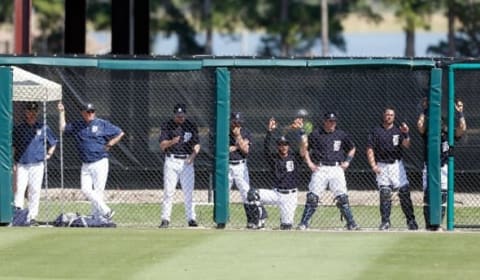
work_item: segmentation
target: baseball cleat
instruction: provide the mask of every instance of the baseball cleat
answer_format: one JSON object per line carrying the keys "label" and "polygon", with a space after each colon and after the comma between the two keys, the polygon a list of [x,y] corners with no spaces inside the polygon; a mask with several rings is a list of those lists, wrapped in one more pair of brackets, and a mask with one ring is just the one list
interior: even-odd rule
{"label": "baseball cleat", "polygon": [[31,219],[29,223],[29,226],[34,227],[39,226],[39,224],[35,219]]}
{"label": "baseball cleat", "polygon": [[282,223],[280,226],[280,230],[290,230],[292,229],[292,225],[290,224],[286,224]]}
{"label": "baseball cleat", "polygon": [[360,230],[360,227],[356,224],[347,224],[346,227],[347,230],[351,231],[355,231]]}
{"label": "baseball cleat", "polygon": [[412,220],[407,223],[408,229],[409,230],[418,230],[418,225],[415,220]]}
{"label": "baseball cleat", "polygon": [[188,221],[188,226],[191,227],[198,227],[198,223],[194,220],[193,219]]}
{"label": "baseball cleat", "polygon": [[159,228],[168,228],[169,226],[169,221],[167,220],[162,220],[160,225]]}
{"label": "baseball cleat", "polygon": [[297,230],[305,230],[309,227],[308,226],[304,224],[300,224],[297,226]]}
{"label": "baseball cleat", "polygon": [[109,212],[104,215],[104,216],[107,220],[111,220],[115,214],[115,211],[111,210]]}
{"label": "baseball cleat", "polygon": [[379,231],[380,230],[384,231],[389,230],[390,226],[390,222],[382,222],[379,227]]}

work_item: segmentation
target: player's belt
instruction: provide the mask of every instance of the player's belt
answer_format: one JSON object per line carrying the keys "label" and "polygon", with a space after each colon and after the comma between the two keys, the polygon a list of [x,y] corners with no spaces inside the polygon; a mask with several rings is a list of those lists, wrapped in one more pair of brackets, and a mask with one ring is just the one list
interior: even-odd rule
{"label": "player's belt", "polygon": [[244,159],[240,160],[231,160],[230,159],[229,164],[233,165],[237,165],[243,163],[244,163],[247,161]]}
{"label": "player's belt", "polygon": [[170,158],[181,159],[187,159],[188,157],[188,155],[186,154],[167,154],[166,156]]}
{"label": "player's belt", "polygon": [[341,164],[338,162],[321,162],[317,165],[322,166],[337,166]]}
{"label": "player's belt", "polygon": [[296,193],[297,191],[297,189],[278,189],[277,187],[276,191],[282,194],[287,194]]}
{"label": "player's belt", "polygon": [[397,159],[395,160],[384,160],[378,161],[381,163],[388,164],[392,164],[398,162],[396,161],[400,161]]}

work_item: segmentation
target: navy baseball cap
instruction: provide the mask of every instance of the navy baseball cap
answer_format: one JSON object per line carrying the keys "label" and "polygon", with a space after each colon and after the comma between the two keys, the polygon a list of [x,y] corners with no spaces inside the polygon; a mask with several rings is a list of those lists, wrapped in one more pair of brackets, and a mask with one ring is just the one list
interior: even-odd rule
{"label": "navy baseball cap", "polygon": [[324,114],[324,120],[328,120],[337,121],[337,117],[336,113],[332,112],[328,112]]}
{"label": "navy baseball cap", "polygon": [[96,110],[94,105],[91,103],[86,103],[82,105],[82,111],[89,111],[94,112]]}
{"label": "navy baseball cap", "polygon": [[25,104],[25,110],[32,111],[38,111],[39,106],[38,103],[34,102],[29,102]]}
{"label": "navy baseball cap", "polygon": [[232,114],[231,112],[231,116],[230,118],[231,122],[243,123],[244,120],[243,115],[241,112],[233,112]]}
{"label": "navy baseball cap", "polygon": [[284,136],[282,136],[278,138],[277,141],[277,145],[289,145],[289,140]]}
{"label": "navy baseball cap", "polygon": [[185,115],[186,113],[186,105],[184,104],[179,104],[181,103],[174,105],[174,114],[177,115]]}

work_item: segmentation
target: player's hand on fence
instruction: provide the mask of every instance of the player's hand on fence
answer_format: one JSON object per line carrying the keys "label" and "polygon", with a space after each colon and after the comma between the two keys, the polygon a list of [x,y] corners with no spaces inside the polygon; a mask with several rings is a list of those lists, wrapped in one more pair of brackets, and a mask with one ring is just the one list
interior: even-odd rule
{"label": "player's hand on fence", "polygon": [[270,118],[268,126],[268,131],[271,131],[276,129],[277,127],[277,123],[275,119],[276,118],[271,117],[273,118]]}
{"label": "player's hand on fence", "polygon": [[409,129],[408,125],[404,122],[402,122],[399,128],[400,128],[400,130],[403,134],[407,134],[409,133]]}

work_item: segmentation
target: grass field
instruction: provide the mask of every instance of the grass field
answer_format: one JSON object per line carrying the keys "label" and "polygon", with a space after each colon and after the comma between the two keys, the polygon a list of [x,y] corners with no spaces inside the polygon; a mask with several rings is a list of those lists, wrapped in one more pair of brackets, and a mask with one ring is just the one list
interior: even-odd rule
{"label": "grass field", "polygon": [[147,229],[25,228],[0,228],[0,253],[2,257],[0,264],[0,279],[250,279],[452,279],[478,279],[480,269],[477,263],[480,256],[480,248],[477,244],[480,235],[476,233],[380,232],[261,231],[196,229],[171,229],[167,230]]}

